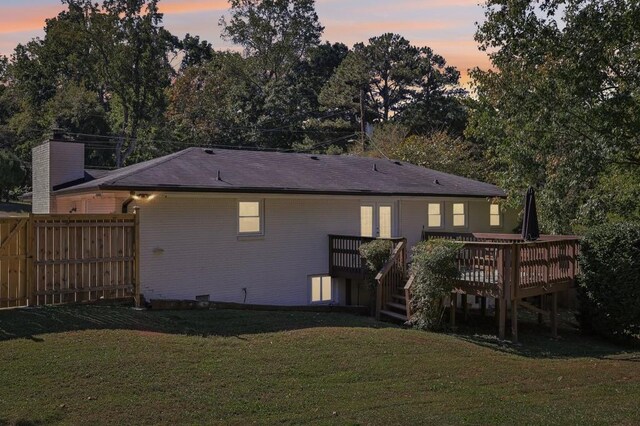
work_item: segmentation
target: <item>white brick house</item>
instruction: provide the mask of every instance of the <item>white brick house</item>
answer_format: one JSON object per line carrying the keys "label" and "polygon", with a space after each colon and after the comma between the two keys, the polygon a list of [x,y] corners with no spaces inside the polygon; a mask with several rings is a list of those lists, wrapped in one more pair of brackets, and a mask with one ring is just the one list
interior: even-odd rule
{"label": "white brick house", "polygon": [[138,211],[140,223],[140,277],[142,293],[146,299],[193,299],[204,295],[215,301],[279,305],[304,305],[314,303],[357,304],[367,301],[364,287],[339,276],[329,277],[328,234],[376,237],[405,237],[410,247],[420,240],[423,230],[446,232],[510,232],[517,224],[516,212],[500,210],[495,201],[506,195],[496,186],[395,161],[351,156],[333,156],[254,151],[190,148],[171,155],[109,172],[84,170],[84,145],[77,143],[51,141],[33,149],[33,213],[116,213]]}

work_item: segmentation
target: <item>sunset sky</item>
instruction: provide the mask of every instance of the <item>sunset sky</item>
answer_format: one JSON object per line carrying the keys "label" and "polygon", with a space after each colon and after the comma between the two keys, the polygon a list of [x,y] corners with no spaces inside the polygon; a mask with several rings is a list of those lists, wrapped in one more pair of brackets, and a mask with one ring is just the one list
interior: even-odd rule
{"label": "sunset sky", "polygon": [[[399,33],[416,45],[431,47],[459,69],[466,84],[466,69],[476,66],[488,67],[489,61],[484,53],[479,52],[473,38],[475,22],[483,20],[483,12],[477,0],[316,0],[316,7],[321,23],[325,26],[324,39],[330,41],[341,41],[351,46],[355,43],[386,32]],[[219,19],[228,9],[227,0],[160,0],[160,8],[165,14],[164,25],[173,33],[181,37],[187,32],[198,35],[209,41],[218,49],[232,48],[230,44],[220,39]],[[62,8],[59,0],[0,0],[0,54],[9,55],[17,43],[26,42],[34,37],[43,35],[44,20],[57,14]]]}

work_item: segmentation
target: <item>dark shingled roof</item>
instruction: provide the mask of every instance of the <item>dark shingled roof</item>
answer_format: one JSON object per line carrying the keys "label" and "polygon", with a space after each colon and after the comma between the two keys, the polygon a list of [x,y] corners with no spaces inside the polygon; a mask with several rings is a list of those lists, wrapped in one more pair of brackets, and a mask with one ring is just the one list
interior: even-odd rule
{"label": "dark shingled roof", "polygon": [[321,155],[243,150],[189,148],[176,153],[109,172],[92,180],[58,190],[57,194],[95,190],[179,191],[202,192],[234,192],[363,195],[451,196],[480,197],[505,197],[505,192],[497,186],[416,166],[405,162],[346,155]]}

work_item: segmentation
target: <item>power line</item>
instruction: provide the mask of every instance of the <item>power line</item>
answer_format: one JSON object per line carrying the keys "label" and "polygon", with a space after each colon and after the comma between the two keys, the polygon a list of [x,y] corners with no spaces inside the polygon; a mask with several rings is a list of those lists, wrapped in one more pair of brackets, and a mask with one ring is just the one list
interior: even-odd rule
{"label": "power line", "polygon": [[[226,138],[210,139],[203,144],[197,144],[187,141],[164,139],[156,139],[135,137],[137,138],[128,138],[127,141],[134,141],[142,143],[156,143],[168,145],[192,147],[202,146],[223,148],[236,149],[241,149],[246,148],[255,150],[276,151],[285,151],[290,150],[285,148],[274,148],[244,145],[217,144],[212,142],[227,140]],[[97,148],[108,148],[113,149],[115,145],[120,142],[111,138],[107,140],[92,140],[88,139],[73,141],[74,142],[82,143],[88,146],[92,146]],[[341,132],[326,131],[321,134],[333,136],[340,135],[340,139],[351,137],[357,134],[351,131],[341,136]],[[69,132],[65,132],[66,135],[83,137],[100,138],[107,137],[102,135]]]}

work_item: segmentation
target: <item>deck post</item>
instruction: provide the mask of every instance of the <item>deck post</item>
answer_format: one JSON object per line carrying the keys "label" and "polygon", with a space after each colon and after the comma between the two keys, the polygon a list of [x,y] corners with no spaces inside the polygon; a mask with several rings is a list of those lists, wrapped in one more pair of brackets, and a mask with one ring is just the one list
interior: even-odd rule
{"label": "deck post", "polygon": [[463,317],[465,322],[469,321],[468,320],[468,298],[466,293],[465,293],[461,295],[461,300],[463,311]]}
{"label": "deck post", "polygon": [[551,296],[551,306],[550,317],[551,329],[552,335],[554,338],[558,336],[557,331],[557,325],[558,321],[557,314],[557,292],[553,292]]}
{"label": "deck post", "polygon": [[[539,307],[542,311],[544,308],[544,295],[540,295],[539,298]],[[538,315],[538,324],[541,325],[543,324],[543,314],[539,312]]]}
{"label": "deck post", "polygon": [[376,320],[380,321],[380,312],[382,309],[382,303],[383,291],[382,284],[381,282],[377,282],[376,289],[376,297],[375,312],[375,316]]}
{"label": "deck post", "polygon": [[457,303],[457,293],[451,293],[450,296],[450,324],[451,328],[455,328],[455,322]]}
{"label": "deck post", "polygon": [[511,333],[512,343],[518,343],[518,306],[519,300],[511,300]]}
{"label": "deck post", "polygon": [[503,294],[499,299],[499,303],[498,326],[498,336],[500,340],[505,340],[506,314],[506,299]]}
{"label": "deck post", "polygon": [[486,296],[482,296],[481,301],[481,316],[484,317],[486,316],[487,306],[487,298]]}

